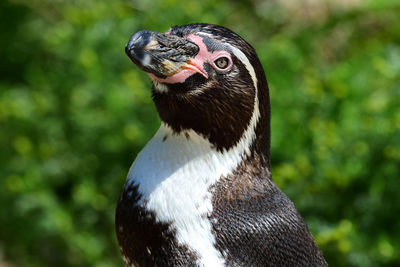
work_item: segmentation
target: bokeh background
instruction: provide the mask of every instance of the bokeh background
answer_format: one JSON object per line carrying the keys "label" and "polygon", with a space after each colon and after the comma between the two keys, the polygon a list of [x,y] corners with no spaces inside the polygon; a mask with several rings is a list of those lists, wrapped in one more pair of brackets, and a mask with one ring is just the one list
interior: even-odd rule
{"label": "bokeh background", "polygon": [[124,47],[131,35],[142,28],[166,32],[170,26],[198,22],[221,24],[239,33],[256,48],[269,80],[272,103],[272,171],[275,182],[294,202],[304,217],[331,266],[400,266],[400,1],[356,0],[316,1],[268,0],[223,1],[219,0],[187,1],[166,0],[109,1],[101,0],[1,0],[0,5],[0,236],[0,266],[123,266],[114,232],[114,213],[117,200],[129,167],[137,153],[152,136],[160,123],[150,96],[151,80],[131,63],[124,53]]}

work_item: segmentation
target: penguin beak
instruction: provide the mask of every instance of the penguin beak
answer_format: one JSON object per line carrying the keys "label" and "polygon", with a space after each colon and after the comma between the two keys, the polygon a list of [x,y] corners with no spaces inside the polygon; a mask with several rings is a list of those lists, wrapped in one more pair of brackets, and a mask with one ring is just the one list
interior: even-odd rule
{"label": "penguin beak", "polygon": [[191,63],[193,58],[198,54],[199,50],[198,45],[188,39],[167,33],[160,33],[152,31],[142,30],[133,35],[126,46],[125,51],[129,58],[142,70],[159,78],[164,79],[177,73],[184,69],[189,69],[193,68]]}

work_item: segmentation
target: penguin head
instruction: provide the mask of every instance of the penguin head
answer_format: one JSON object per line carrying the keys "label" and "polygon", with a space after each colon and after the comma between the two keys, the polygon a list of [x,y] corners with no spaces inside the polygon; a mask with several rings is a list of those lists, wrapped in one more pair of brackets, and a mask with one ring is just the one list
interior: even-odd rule
{"label": "penguin head", "polygon": [[[269,101],[268,88],[264,71],[253,47],[238,35],[230,30],[221,26],[206,24],[192,24],[183,26],[174,26],[164,34],[152,31],[140,31],[133,35],[126,46],[126,53],[135,64],[149,75],[153,82],[152,96],[162,121],[178,134],[188,130],[192,130],[207,139],[213,147],[221,151],[231,149],[245,138],[253,140],[259,139],[262,147],[269,152]],[[254,148],[256,142],[252,142]]]}

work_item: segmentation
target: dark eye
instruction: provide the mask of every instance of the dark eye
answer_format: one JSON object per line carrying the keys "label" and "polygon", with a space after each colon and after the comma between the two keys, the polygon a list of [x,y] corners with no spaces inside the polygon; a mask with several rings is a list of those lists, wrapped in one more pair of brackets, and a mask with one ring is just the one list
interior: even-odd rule
{"label": "dark eye", "polygon": [[229,65],[229,59],[226,57],[221,57],[217,59],[214,62],[216,66],[220,69],[226,69]]}

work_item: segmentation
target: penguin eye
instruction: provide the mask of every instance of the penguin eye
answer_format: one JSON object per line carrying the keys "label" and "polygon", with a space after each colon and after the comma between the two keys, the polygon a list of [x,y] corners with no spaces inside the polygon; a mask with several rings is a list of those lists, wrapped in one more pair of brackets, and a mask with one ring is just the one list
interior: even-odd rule
{"label": "penguin eye", "polygon": [[221,70],[225,70],[230,64],[230,62],[228,58],[226,57],[221,57],[217,59],[214,62],[215,66],[219,69]]}

